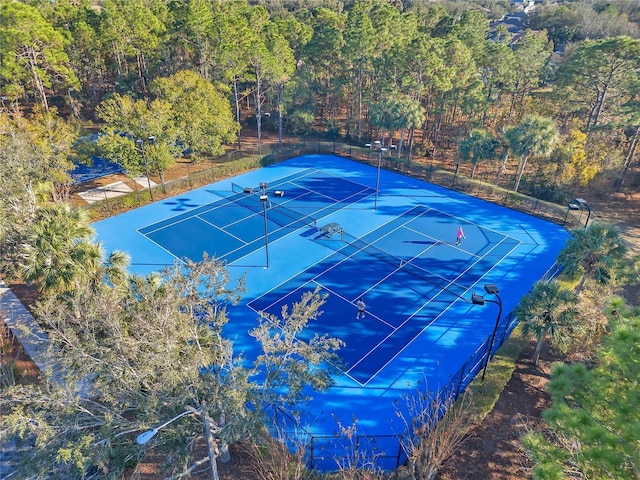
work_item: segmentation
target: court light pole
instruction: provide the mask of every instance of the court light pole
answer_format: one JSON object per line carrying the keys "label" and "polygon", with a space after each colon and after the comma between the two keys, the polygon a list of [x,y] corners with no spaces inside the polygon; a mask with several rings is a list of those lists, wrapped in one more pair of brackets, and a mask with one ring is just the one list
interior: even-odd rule
{"label": "court light pole", "polygon": [[264,230],[265,243],[266,261],[266,265],[265,269],[269,267],[269,262],[268,239],[268,233],[267,210],[268,196],[266,193],[266,183],[261,183],[260,186],[262,190],[262,194],[260,196],[260,200],[263,206]]}
{"label": "court light pole", "polygon": [[585,199],[579,198],[577,198],[573,200],[579,207],[581,209],[587,210],[587,217],[583,228],[587,228],[591,213],[591,210]]}
{"label": "court light pole", "polygon": [[[148,167],[145,149],[144,144],[144,139],[136,139],[135,142],[140,148],[142,155],[144,166],[146,176],[151,200],[154,201],[152,190],[151,183],[149,176]],[[155,137],[151,135],[148,139],[148,143],[155,143]]]}
{"label": "court light pole", "polygon": [[499,291],[497,286],[493,284],[486,284],[484,287],[485,292],[496,297],[497,301],[488,299],[481,295],[474,293],[472,295],[472,303],[475,305],[483,305],[486,303],[493,303],[499,305],[499,311],[496,320],[493,332],[491,337],[490,344],[486,358],[481,379],[484,380],[485,375],[488,364],[490,358],[502,313],[503,308],[501,299],[499,295]]}
{"label": "court light pole", "polygon": [[574,198],[568,205],[568,207],[563,224],[563,226],[566,222],[570,211],[573,210],[581,210],[579,222],[581,221],[582,215],[582,210],[587,210],[587,217],[583,228],[587,228],[590,219],[591,213],[591,209],[585,199],[579,198]]}
{"label": "court light pole", "polygon": [[377,167],[376,186],[375,190],[374,207],[374,211],[377,207],[377,202],[379,190],[379,185],[381,169],[381,162],[382,152],[388,150],[384,147],[380,147],[379,150],[379,154]]}
{"label": "court light pole", "polygon": [[214,449],[210,422],[206,412],[206,402],[203,401],[201,405],[198,409],[189,409],[176,416],[159,426],[140,434],[136,438],[136,443],[143,445],[147,443],[162,429],[180,418],[190,414],[200,413],[202,418],[203,423],[210,467],[211,480],[219,480],[217,469],[215,449]]}

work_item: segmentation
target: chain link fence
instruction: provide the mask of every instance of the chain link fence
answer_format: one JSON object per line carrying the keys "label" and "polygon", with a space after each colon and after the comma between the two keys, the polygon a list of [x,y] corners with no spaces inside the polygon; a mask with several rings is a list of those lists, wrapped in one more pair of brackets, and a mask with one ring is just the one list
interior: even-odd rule
{"label": "chain link fence", "polygon": [[[259,149],[234,150],[217,157],[196,162],[181,162],[171,169],[171,179],[152,189],[154,199],[164,198],[254,169],[306,154],[334,154],[377,167],[379,161],[382,168],[416,178],[523,212],[572,228],[582,227],[595,217],[580,204],[575,203],[569,192],[557,191],[552,196],[559,198],[561,203],[555,203],[538,198],[527,193],[540,191],[541,187],[525,179],[522,183],[523,192],[516,192],[482,179],[472,179],[452,171],[399,157],[391,152],[380,152],[369,148],[328,141],[287,142],[281,146],[265,145]],[[92,219],[104,218],[151,202],[150,190],[146,189],[113,198],[106,198],[87,207],[90,211]]]}
{"label": "chain link fence", "polygon": [[[328,141],[301,141],[278,146],[265,145],[259,151],[247,149],[229,152],[217,158],[199,162],[183,163],[171,171],[173,179],[153,189],[154,201],[252,170],[306,154],[334,154],[356,161],[419,179],[545,219],[569,228],[586,226],[591,213],[575,203],[569,193],[558,195],[565,200],[563,204],[553,203],[501,187],[482,179],[473,179],[460,175],[456,172],[413,161],[379,150]],[[273,417],[280,422],[280,427],[296,432],[298,439],[306,446],[308,463],[311,468],[326,468],[330,464],[338,467],[350,459],[336,454],[342,447],[348,456],[357,448],[370,453],[377,463],[383,464],[387,469],[400,467],[408,458],[402,448],[403,436],[411,433],[370,435],[353,434],[348,436],[338,433],[333,436],[312,434],[299,425],[292,425],[293,420],[282,411]],[[511,332],[518,322],[509,312],[504,318],[497,319],[496,332],[485,339],[461,368],[440,391],[439,397],[454,401],[484,367]],[[116,198],[109,198],[86,207],[90,210],[92,218],[103,218],[152,201],[149,190],[133,192]],[[545,276],[550,279],[554,277],[558,272],[552,269]],[[525,181],[524,188],[536,186]]]}

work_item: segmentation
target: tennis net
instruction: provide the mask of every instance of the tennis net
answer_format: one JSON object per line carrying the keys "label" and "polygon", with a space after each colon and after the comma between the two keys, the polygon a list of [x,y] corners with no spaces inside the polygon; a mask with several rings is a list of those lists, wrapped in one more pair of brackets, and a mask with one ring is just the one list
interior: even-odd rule
{"label": "tennis net", "polygon": [[[267,202],[267,217],[269,221],[273,222],[282,227],[287,228],[302,228],[306,226],[316,227],[318,221],[314,216],[302,213],[279,204],[275,204],[269,201]],[[263,211],[263,206],[258,193],[254,193],[248,195],[238,196],[235,200],[236,203],[254,212],[259,213]]]}
{"label": "tennis net", "polygon": [[253,193],[255,190],[251,187],[243,187],[239,185],[232,182],[231,183],[231,190],[235,193]]}
{"label": "tennis net", "polygon": [[295,228],[299,228],[302,226],[309,226],[316,227],[317,223],[317,219],[314,216],[296,211],[280,204],[271,204],[271,205],[268,211],[268,218],[283,226]]}
{"label": "tennis net", "polygon": [[343,233],[343,240],[347,245],[339,250],[342,254],[349,257],[363,252],[392,266],[398,271],[407,273],[434,286],[459,298],[463,298],[469,289],[448,279],[439,276],[411,262],[411,260],[405,260],[360,239],[346,233]]}

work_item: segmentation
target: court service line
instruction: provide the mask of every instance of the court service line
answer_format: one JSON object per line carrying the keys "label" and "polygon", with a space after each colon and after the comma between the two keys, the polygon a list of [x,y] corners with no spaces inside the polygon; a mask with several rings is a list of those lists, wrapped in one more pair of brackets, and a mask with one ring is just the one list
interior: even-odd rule
{"label": "court service line", "polygon": [[250,243],[245,240],[226,230],[226,227],[221,227],[201,217],[198,214],[194,216],[197,218],[201,221],[217,229],[238,240],[245,244],[242,246],[237,248],[242,248],[242,247],[247,245]]}
{"label": "court service line", "polygon": [[[342,299],[354,307],[354,312],[356,308],[355,302],[336,292],[332,289],[327,287],[323,284],[317,280],[317,276],[308,283],[312,282],[316,284],[327,291],[333,293],[337,297]],[[367,311],[370,317],[375,319],[379,322],[387,326],[393,330],[395,327],[381,318],[369,311]],[[363,294],[356,297],[356,299],[365,295]]]}
{"label": "court service line", "polygon": [[[365,187],[352,193],[347,196],[341,199],[337,199],[328,195],[320,194],[331,202],[328,206],[322,209],[323,210],[331,207],[335,208],[336,211],[343,210],[358,203],[363,199],[371,195],[375,190],[370,187],[363,186]],[[319,193],[312,190],[307,190],[308,192],[317,194]],[[339,207],[335,207],[335,205],[339,205],[342,204],[346,204],[346,206]],[[367,195],[362,197],[359,196],[365,194]],[[363,205],[362,209],[366,208]],[[371,207],[367,207],[366,206],[367,210]],[[357,182],[356,185],[360,185]],[[371,191],[371,193],[367,192]]]}
{"label": "court service line", "polygon": [[[442,240],[432,236],[424,233],[414,228],[410,227],[406,224],[400,227],[415,233],[423,237],[434,240],[433,244],[426,247],[421,253],[424,253],[432,249],[438,245],[438,244],[443,245],[447,245],[456,248],[456,246],[454,242]],[[479,256],[471,252],[466,251],[469,255],[474,256]],[[463,250],[462,248],[458,250]]]}
{"label": "court service line", "polygon": [[[332,177],[352,183],[359,186],[364,188],[353,194],[348,197],[345,197],[345,199],[351,198],[353,196],[366,190],[371,190],[372,187],[363,183],[359,182],[354,179],[357,177],[351,177],[347,178],[336,174],[330,171],[327,171],[315,168],[313,173],[320,173],[327,177]],[[330,199],[335,203],[339,203],[344,200],[338,200],[323,193],[318,191],[311,190],[307,187],[302,185],[296,184],[296,186],[314,193],[316,193],[326,197]],[[299,176],[299,177],[292,180],[293,184],[297,180],[307,177],[311,175],[311,173],[308,174]]]}
{"label": "court service line", "polygon": [[[443,293],[450,293],[446,288],[455,283],[455,280],[450,282],[445,288],[441,288],[439,293],[430,297],[424,304],[408,317],[382,340],[359,360],[348,369],[350,371],[372,354],[383,344],[410,321],[439,295]],[[364,385],[368,383],[396,358],[414,341],[428,329],[435,322],[457,302],[456,300],[443,309],[426,325],[415,335],[399,350],[382,366],[374,373]],[[489,254],[487,254],[476,261],[455,278],[458,279],[467,272],[481,260]],[[472,290],[475,285],[481,280],[478,281],[464,291],[467,293]],[[507,236],[503,236],[502,240],[496,244],[495,247],[506,240]],[[483,273],[482,278],[495,267],[495,266]],[[465,300],[465,297],[454,294],[459,299]],[[401,269],[399,268],[384,279],[386,279]],[[506,258],[503,255],[502,259]]]}
{"label": "court service line", "polygon": [[[317,280],[317,276],[304,283],[292,290],[288,291],[286,295],[282,295],[276,300],[265,307],[262,311],[266,311],[282,303],[283,299],[292,295],[301,290],[309,291],[308,285],[314,284],[321,288],[321,290],[325,291],[329,294],[341,299],[355,308],[354,302],[341,295]],[[369,312],[371,318],[373,318],[392,329],[394,329],[394,326],[388,323],[379,317]],[[251,309],[258,313],[261,312],[249,305]],[[314,291],[314,287],[309,290]],[[257,300],[262,297],[258,297]]]}
{"label": "court service line", "polygon": [[[382,252],[387,253],[384,249],[375,246],[380,240],[398,231],[402,228],[407,229],[406,225],[411,222],[408,221],[400,225],[381,236],[379,236],[375,243],[364,242],[370,245],[377,249],[381,250]],[[417,268],[425,272],[425,275],[431,275],[435,278],[442,280],[446,283],[448,287],[454,284],[457,285],[455,281],[450,280],[449,278],[443,277],[435,273],[417,266],[414,267]],[[410,264],[412,262],[434,247],[434,244],[423,249],[417,254],[405,261]],[[473,257],[477,257],[480,261],[483,257],[472,254],[472,252],[464,251]],[[424,215],[432,209],[423,212],[417,217],[413,218],[418,218]],[[392,222],[402,217],[395,217],[397,218],[386,223]],[[389,254],[389,256],[393,258],[398,258],[394,255]],[[456,279],[460,278],[463,274],[459,274]],[[466,288],[464,285],[460,285],[463,289]],[[468,267],[467,269],[462,273],[466,273],[468,271]],[[358,240],[363,241],[361,236]],[[351,256],[355,255],[359,252],[352,254]],[[362,250],[366,252],[366,249],[359,249]],[[476,262],[471,265],[474,265],[478,262]],[[396,271],[400,269],[397,267]],[[503,235],[503,240],[505,238]],[[372,231],[368,233],[372,233]]]}
{"label": "court service line", "polygon": [[[194,207],[192,211],[182,212],[166,218],[162,220],[153,222],[137,228],[138,231],[159,223],[163,223],[162,226],[149,231],[148,233],[154,233],[162,230],[168,227],[173,226],[188,220],[202,213],[206,213],[219,208],[222,206],[214,204],[221,202],[217,199],[216,201],[198,207]],[[172,219],[176,219],[175,221],[164,224],[164,223]],[[195,210],[205,209],[201,211],[195,211]],[[207,209],[204,207],[211,207]],[[178,219],[177,217],[183,217]]]}
{"label": "court service line", "polygon": [[236,203],[236,204],[238,208],[242,208],[248,212],[251,212],[251,215],[247,215],[239,219],[229,223],[224,226],[225,232],[228,227],[236,225],[239,223],[244,221],[253,216],[258,216],[258,214],[261,218],[263,215],[257,211],[255,211],[248,207],[246,207],[242,205],[235,202],[232,203]]}
{"label": "court service line", "polygon": [[[496,242],[484,255],[477,256],[477,260],[470,265],[461,273],[454,279],[458,279],[481,261],[490,256],[490,253],[496,249],[510,237],[504,236],[500,241],[501,242]],[[508,253],[504,255],[502,255],[500,259],[493,263],[492,267],[486,270],[479,280],[474,283],[472,287],[478,284],[482,278],[483,278],[496,267],[496,265],[500,263],[516,248],[521,244],[519,243],[510,249]]]}
{"label": "court service line", "polygon": [[[350,194],[342,200],[337,199],[326,194],[318,191],[312,190],[305,186],[300,184],[298,184],[293,181],[292,184],[301,189],[305,190],[309,193],[313,194],[318,195],[325,198],[329,201],[334,205],[339,204],[357,196],[359,194],[368,190],[373,190],[372,188],[359,184],[356,182],[349,182],[364,187],[362,189]],[[301,198],[300,197],[295,198]]]}
{"label": "court service line", "polygon": [[[372,380],[405,350],[437,320],[457,302],[452,302],[445,309],[441,310],[439,314],[426,326],[417,334],[407,342],[386,362],[375,372],[373,373],[365,383],[360,385],[365,386]],[[371,350],[373,351],[368,352],[366,356],[361,359],[358,363],[364,360],[365,358],[374,353],[375,349]],[[377,345],[376,348],[377,349],[380,345]],[[386,338],[388,338],[392,335],[390,335]]]}
{"label": "court service line", "polygon": [[472,225],[476,226],[482,230],[490,231],[501,236],[520,241],[522,244],[522,241],[510,235],[506,234],[502,231],[497,230],[494,228],[481,225],[475,222],[471,222],[462,217],[459,217],[445,212],[434,208],[433,210],[439,212],[444,216],[449,217],[456,220],[456,223],[460,223],[468,225]]}
{"label": "court service line", "polygon": [[[190,215],[175,221],[164,224],[160,227],[150,230],[146,233],[155,233],[180,224],[193,218],[194,218],[195,215]],[[147,228],[148,226],[153,225],[157,223],[164,223],[164,221],[160,221],[162,222],[154,222],[153,224],[149,224],[146,226],[139,228],[138,231],[143,228]]]}
{"label": "court service line", "polygon": [[[294,179],[293,181],[310,176],[313,173],[320,173],[328,177],[333,177],[342,180],[348,180],[349,182],[357,184],[364,187],[371,188],[371,187],[359,182],[350,179],[355,177],[348,178],[348,179],[342,176],[336,174],[330,171],[318,169],[319,168],[310,168],[305,170],[305,172],[314,171],[310,173],[305,173],[305,175],[301,175]],[[302,187],[305,188],[307,187]]]}
{"label": "court service line", "polygon": [[[282,238],[286,238],[290,235],[299,235],[299,231],[302,228],[294,229],[285,227],[281,227],[273,231],[287,230],[291,230],[287,233],[277,238],[277,239],[269,243],[275,243]],[[305,271],[308,270],[322,262],[336,253],[335,251],[331,250],[330,252],[317,261],[313,263],[308,265],[305,269]],[[275,286],[267,292],[265,294],[278,288],[296,277],[304,271],[299,271],[292,275]],[[258,249],[252,251],[228,264],[228,266],[245,268],[247,265],[233,265],[237,262],[249,256],[254,254]],[[315,227],[307,227],[310,229]],[[264,238],[263,236],[259,238]],[[234,251],[238,249],[234,249]]]}
{"label": "court service line", "polygon": [[266,312],[269,309],[276,305],[284,298],[293,294],[298,291],[303,289],[309,283],[313,282],[313,280],[312,280],[300,285],[292,290],[288,291],[287,295],[281,295],[278,299],[267,305],[264,309],[260,310],[256,310],[251,304],[252,302],[257,300],[261,298],[270,292],[274,292],[275,288],[270,290],[264,294],[250,302],[246,305],[250,308],[255,312],[262,315],[262,312]]}
{"label": "court service line", "polygon": [[[452,294],[458,298],[456,301],[452,302],[445,308],[440,310],[438,314],[414,336],[400,349],[365,382],[363,386],[367,384],[396,358],[413,342],[421,335],[455,304],[460,300],[467,300],[464,296]],[[443,293],[452,293],[447,291],[446,287],[441,289],[439,293],[432,296],[424,303],[412,314],[408,317],[393,331],[373,348],[368,352],[348,370],[351,370],[360,363],[372,354],[384,343],[396,333],[410,321],[439,295]],[[479,262],[475,262],[462,273],[455,278],[459,278]],[[479,281],[464,291],[466,293],[470,292]],[[494,268],[487,270],[481,278]],[[501,243],[508,237],[504,236],[500,243]],[[447,287],[451,286],[454,282],[450,282]],[[477,260],[480,261],[482,257]]]}
{"label": "court service line", "polygon": [[[264,246],[264,241],[262,241],[265,235],[262,235],[257,238],[238,247],[228,251],[225,256],[233,253],[247,246],[260,241],[258,247],[244,255],[227,264],[230,267],[247,268],[256,266],[239,265],[235,263],[254,254]],[[297,234],[298,229],[289,228],[289,227],[280,226],[277,228],[269,230],[270,237],[276,237],[274,238],[270,238],[269,242],[269,246],[276,244],[281,239],[285,238],[290,235]],[[283,230],[290,230],[289,232],[277,237],[275,234]],[[293,278],[303,272],[298,272],[298,273],[289,278]],[[259,216],[255,212],[253,216]],[[229,233],[224,228],[225,233]],[[251,218],[249,216],[244,218]]]}
{"label": "court service line", "polygon": [[[299,171],[286,175],[279,177],[275,177],[271,179],[266,179],[268,184],[272,186],[268,187],[269,191],[275,186],[273,184],[277,185],[281,185],[287,183],[292,182],[300,178],[303,178],[312,174],[321,170],[313,167],[304,168],[300,167]],[[261,191],[260,186],[256,187],[247,187],[253,190]]]}
{"label": "court service line", "polygon": [[166,252],[175,259],[185,264],[184,260],[178,257],[169,250],[164,247],[158,243],[154,240],[143,234],[138,231],[137,233],[143,236],[148,241],[156,245],[157,247]]}

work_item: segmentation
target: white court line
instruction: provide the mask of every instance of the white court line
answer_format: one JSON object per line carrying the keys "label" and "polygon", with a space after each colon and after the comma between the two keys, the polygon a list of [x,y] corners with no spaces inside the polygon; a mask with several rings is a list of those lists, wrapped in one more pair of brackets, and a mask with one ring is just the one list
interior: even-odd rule
{"label": "white court line", "polygon": [[[320,192],[314,190],[310,190],[308,187],[295,183],[299,178],[303,178],[308,175],[300,176],[300,177],[290,181],[290,182],[298,187],[308,191],[308,192],[320,195],[330,200],[336,205],[356,196],[365,190],[360,190],[346,197],[342,200],[339,200]],[[324,174],[324,176],[329,176],[344,180],[344,177],[339,176],[329,172],[325,172],[321,170],[314,170]],[[346,179],[351,183],[358,185],[366,189],[372,189],[372,187],[366,185],[355,181],[351,179]]]}
{"label": "white court line", "polygon": [[[255,241],[248,242],[228,232],[227,227],[241,222],[254,215],[259,215],[261,214],[227,197],[220,197],[222,198],[195,208],[199,209],[210,206],[212,207],[189,216],[185,215],[191,212],[181,212],[157,222],[147,224],[138,228],[137,231],[148,228],[153,225],[163,223],[161,227],[150,230],[143,235],[154,233],[165,228],[174,226],[193,217],[197,217],[203,221],[218,228],[244,243],[245,244],[226,253],[229,254],[234,252]],[[228,207],[230,205],[238,206],[245,209],[252,214],[230,223],[223,228],[213,224],[202,218],[199,215],[210,212],[217,209]],[[290,183],[310,193],[318,193],[295,183],[294,181],[302,178],[309,177],[318,172],[325,174],[328,173],[315,168],[308,168],[293,175],[284,176],[269,183],[277,185],[280,184]],[[304,196],[305,194],[288,200],[278,204],[286,207],[286,203],[297,198]],[[136,180],[146,181],[147,177],[136,177]],[[220,200],[227,200],[227,202],[221,205],[213,205],[222,201]],[[336,200],[330,197],[322,195],[336,203],[339,203]],[[235,262],[252,254],[250,253],[235,260]],[[176,219],[174,222],[164,223],[173,218]],[[274,232],[288,227],[281,227],[272,231]],[[141,185],[146,187],[147,185],[137,182]],[[340,179],[337,175],[329,174]],[[152,182],[152,187],[157,185]]]}
{"label": "white court line", "polygon": [[[470,265],[452,280],[440,276],[426,271],[425,274],[431,273],[436,277],[442,279],[447,285],[436,294],[430,297],[428,301],[422,304],[413,314],[408,317],[382,340],[370,350],[363,355],[357,362],[350,366],[346,373],[351,371],[372,354],[391,337],[411,320],[441,293],[449,293],[448,288],[452,285],[457,285],[456,281],[481,261],[485,258],[508,238],[514,240],[514,238],[500,233],[502,239],[483,255],[479,256],[466,252],[473,257],[477,257],[477,260]],[[449,304],[445,309],[441,310],[438,314],[394,355],[372,375],[369,378],[364,384],[354,379],[358,383],[364,386],[377,376],[380,372],[396,358],[419,336],[453,306],[456,301]],[[403,268],[399,267],[365,291],[365,293],[384,282]],[[523,242],[518,241],[510,251],[505,253],[499,261],[493,264],[493,267],[485,272],[482,278],[515,249]],[[413,231],[418,231],[405,226],[411,222],[407,222],[390,231],[385,235],[378,238],[383,238],[403,228]],[[409,263],[436,245],[431,245],[406,262]],[[475,285],[479,283],[480,279],[473,285],[467,288],[462,285],[459,286],[465,288],[465,292],[471,291]],[[419,215],[422,216],[430,211],[439,211],[434,209],[429,209]],[[351,258],[359,253],[358,251],[346,258]],[[453,294],[453,296],[463,299],[460,295]],[[478,224],[473,224],[482,229]],[[370,244],[375,248],[375,244]]]}
{"label": "white court line", "polygon": [[[448,310],[454,305],[455,301],[449,304],[445,309],[441,310],[437,316],[417,334],[409,341],[393,356],[372,375],[366,383],[361,385],[365,386],[388,365],[396,358],[417,338],[443,315]],[[445,289],[441,289],[439,293],[432,297],[410,316],[393,332],[386,338],[388,338],[407,323],[429,304],[439,294],[446,291]],[[375,348],[366,353],[360,360],[349,369],[350,370],[376,350],[381,344],[377,344]],[[468,292],[472,290],[474,286],[478,284],[481,279],[480,279],[465,291]],[[495,267],[496,263],[492,268],[486,271],[482,278]],[[502,241],[496,244],[496,246],[503,242],[505,238],[512,238],[505,235]],[[523,242],[520,242],[509,251],[511,252]],[[506,255],[502,257],[499,263],[506,257]],[[467,272],[471,266],[464,271]],[[479,257],[479,261],[484,257]],[[477,261],[472,266],[478,263]],[[462,274],[457,277],[458,279]]]}
{"label": "white court line", "polygon": [[[181,262],[181,263],[185,263],[184,260],[178,257],[172,252],[161,245],[154,240],[145,235],[138,231],[138,233],[144,237],[149,241],[156,245],[162,250],[166,252],[175,259]],[[166,264],[169,265],[173,265],[171,264]]]}
{"label": "white court line", "polygon": [[[155,225],[162,223],[162,226],[149,231],[146,233],[154,233],[162,230],[165,228],[173,226],[195,217],[197,217],[199,213],[205,213],[209,212],[218,208],[219,207],[212,207],[202,212],[197,213],[193,213],[193,210],[201,209],[209,206],[216,202],[220,200],[215,200],[217,201],[195,207],[191,211],[176,213],[175,215],[169,216],[162,220],[158,221],[138,227],[138,231],[149,227]],[[172,219],[176,219],[173,222],[168,222]]]}
{"label": "white court line", "polygon": [[[194,217],[205,223],[234,238],[238,240],[244,244],[243,246],[247,246],[250,242],[245,241],[245,240],[227,231],[226,228],[223,228],[201,217],[199,213],[190,218]],[[242,248],[242,246],[235,249],[233,250],[236,250],[240,248]],[[252,240],[252,242],[254,241],[256,240]]]}
{"label": "white court line", "polygon": [[[278,241],[291,235],[299,235],[299,231],[304,227],[298,228],[280,227],[269,231],[270,236],[274,233],[283,230],[287,230],[288,232],[274,240],[269,239],[269,246]],[[256,249],[238,258],[227,264],[228,267],[247,268],[247,265],[239,264],[242,260],[254,254],[259,249]],[[284,283],[285,283],[301,273],[303,272],[301,271],[293,275],[279,284],[279,285],[268,291],[271,291]],[[262,236],[247,243],[247,245],[257,241],[260,239],[264,238],[263,234]],[[227,253],[227,254],[232,253],[242,248],[242,246]],[[323,259],[318,262],[322,261],[335,252],[327,254]],[[306,228],[316,228],[310,226]],[[260,214],[255,213],[256,216]],[[310,265],[309,268],[314,265]]]}
{"label": "white court line", "polygon": [[[333,290],[333,289],[326,287],[322,283],[317,280],[317,277],[313,277],[315,278],[310,281],[312,281],[321,287],[325,290],[332,293],[337,297],[342,299],[354,307],[354,312],[357,311],[356,303],[352,300],[350,300],[338,293]],[[387,322],[383,319],[374,314],[366,309],[366,312],[370,317],[375,319],[381,323],[387,326],[393,330],[397,329],[395,326]],[[358,298],[365,295],[358,295]]]}
{"label": "white court line", "polygon": [[[278,305],[283,298],[291,295],[291,294],[303,289],[306,291],[308,290],[307,286],[311,283],[315,284],[325,291],[332,294],[332,295],[341,299],[350,304],[354,307],[354,313],[356,310],[356,306],[354,302],[348,299],[340,294],[336,292],[332,289],[327,287],[316,279],[318,277],[314,277],[303,284],[288,292],[286,295],[282,296],[277,300],[265,307],[265,311],[269,309],[276,305]],[[367,312],[370,317],[375,319],[381,323],[388,326],[389,328],[394,329],[395,327],[384,320],[368,311]],[[257,312],[253,307],[249,307],[253,310]],[[273,291],[273,289],[269,291]]]}

